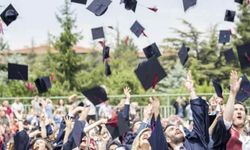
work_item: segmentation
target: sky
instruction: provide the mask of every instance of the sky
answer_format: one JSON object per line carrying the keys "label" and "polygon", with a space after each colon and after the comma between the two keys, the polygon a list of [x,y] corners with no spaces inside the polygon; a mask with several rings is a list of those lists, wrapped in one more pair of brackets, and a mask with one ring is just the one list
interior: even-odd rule
{"label": "sky", "polygon": [[[81,31],[83,39],[77,43],[78,46],[87,47],[91,47],[94,41],[92,39],[91,28],[103,26],[105,31],[106,39],[108,45],[112,46],[114,39],[113,37],[116,35],[116,31],[109,29],[108,26],[119,27],[122,37],[128,36],[134,39],[135,44],[141,49],[155,42],[159,45],[161,45],[164,38],[176,36],[172,32],[171,28],[183,29],[180,19],[184,19],[190,22],[199,30],[206,33],[212,25],[218,24],[218,29],[231,29],[235,27],[235,23],[227,22],[224,21],[225,10],[235,10],[237,14],[239,4],[234,2],[234,0],[197,0],[197,5],[184,12],[182,0],[138,0],[138,4],[136,9],[136,13],[129,11],[124,8],[124,4],[120,5],[120,0],[113,0],[105,14],[101,16],[95,16],[93,13],[86,9],[88,5],[92,2],[92,0],[88,0],[87,5],[82,5],[75,3],[71,3],[71,8],[77,18],[76,23],[77,27],[76,31]],[[15,7],[19,14],[18,19],[7,27],[4,24],[4,35],[0,34],[9,44],[11,49],[19,49],[25,47],[30,47],[32,38],[36,47],[47,42],[48,37],[48,33],[55,35],[59,35],[61,31],[59,22],[58,24],[55,14],[60,14],[60,10],[63,6],[65,0],[1,0],[0,3],[0,11],[2,12],[10,3]],[[142,26],[143,26],[148,37],[140,36],[138,39],[130,30],[130,28],[136,19]],[[145,7],[151,7],[155,6],[159,9],[156,13],[149,10]]]}

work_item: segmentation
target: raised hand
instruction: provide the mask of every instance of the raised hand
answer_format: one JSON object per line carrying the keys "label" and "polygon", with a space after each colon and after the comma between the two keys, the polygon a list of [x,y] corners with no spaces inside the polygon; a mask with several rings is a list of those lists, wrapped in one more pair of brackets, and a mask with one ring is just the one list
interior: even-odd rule
{"label": "raised hand", "polygon": [[151,102],[152,106],[152,111],[154,114],[156,118],[159,114],[160,110],[160,100],[158,98],[154,97],[152,97],[152,100],[154,101]]}
{"label": "raised hand", "polygon": [[192,78],[191,71],[188,71],[186,79],[184,80],[184,84],[187,90],[190,92],[194,89],[193,79]]}
{"label": "raised hand", "polygon": [[194,85],[191,73],[191,71],[188,71],[186,79],[184,80],[184,84],[186,88],[190,94],[191,99],[195,99],[198,98],[195,92]]}
{"label": "raised hand", "polygon": [[152,116],[152,106],[153,105],[149,104],[144,108],[144,113],[143,117],[144,117],[143,121],[148,121]]}
{"label": "raised hand", "polygon": [[100,119],[101,123],[101,124],[105,124],[109,121],[108,120],[107,118],[102,118]]}
{"label": "raised hand", "polygon": [[131,95],[130,94],[131,91],[129,87],[126,87],[123,89],[125,97],[128,99],[130,99]]}
{"label": "raised hand", "polygon": [[233,70],[232,72],[231,70],[230,77],[230,93],[236,95],[240,87],[241,82],[242,78],[239,78],[238,73],[237,72]]}
{"label": "raised hand", "polygon": [[86,120],[88,114],[90,110],[90,107],[82,107],[82,109],[80,115],[79,120],[83,120],[81,121]]}
{"label": "raised hand", "polygon": [[44,123],[45,123],[46,117],[44,113],[43,112],[40,116],[40,121]]}
{"label": "raised hand", "polygon": [[68,129],[72,128],[73,121],[72,121],[71,117],[67,116],[65,116],[64,119],[66,126],[66,128],[70,128]]}

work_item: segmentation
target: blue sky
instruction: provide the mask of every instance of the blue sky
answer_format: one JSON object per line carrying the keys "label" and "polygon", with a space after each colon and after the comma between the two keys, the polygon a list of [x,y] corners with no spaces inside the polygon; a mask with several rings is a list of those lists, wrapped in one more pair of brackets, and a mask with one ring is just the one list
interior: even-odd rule
{"label": "blue sky", "polygon": [[[183,9],[182,0],[138,0],[138,4],[136,13],[126,10],[123,5],[120,5],[120,0],[113,0],[106,13],[102,16],[97,17],[89,11],[87,10],[85,5],[80,5],[75,3],[71,3],[71,7],[77,17],[77,31],[82,31],[83,38],[77,45],[90,48],[93,43],[91,32],[91,28],[95,27],[104,26],[106,34],[108,34],[107,43],[112,46],[114,39],[115,32],[107,28],[107,26],[119,26],[122,36],[128,35],[133,38],[137,46],[141,49],[154,42],[161,46],[162,42],[162,39],[168,37],[173,37],[174,36],[170,29],[170,28],[174,27],[182,29],[183,28],[179,20],[182,18],[192,22],[194,26],[198,28],[201,31],[206,32],[211,25],[218,24],[218,29],[230,29],[236,26],[232,23],[223,21],[226,9],[234,10],[238,10],[238,4],[233,2],[235,0],[197,0],[197,5],[189,10],[185,13]],[[60,26],[55,17],[55,13],[59,13],[60,8],[63,6],[64,0],[2,0],[0,3],[3,7],[0,8],[2,12],[11,2],[19,13],[18,19],[7,27],[4,25],[4,35],[0,35],[4,37],[4,39],[8,41],[11,49],[14,49],[26,47],[30,47],[32,38],[34,39],[35,45],[46,44],[48,32],[54,35],[58,35],[60,32]],[[138,38],[130,32],[130,27],[136,19],[146,28],[145,33],[148,35],[148,39],[142,36]],[[144,7],[156,6],[158,8],[158,12],[154,13]],[[88,0],[87,7],[92,1],[93,0]]]}

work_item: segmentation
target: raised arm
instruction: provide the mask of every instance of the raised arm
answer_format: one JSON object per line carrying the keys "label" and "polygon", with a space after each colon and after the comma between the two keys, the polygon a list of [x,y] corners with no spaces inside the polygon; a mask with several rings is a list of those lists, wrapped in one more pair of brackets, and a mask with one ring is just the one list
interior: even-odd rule
{"label": "raised arm", "polygon": [[124,89],[124,93],[126,100],[125,98],[125,103],[123,112],[123,116],[125,119],[129,119],[130,104],[130,102],[131,94],[130,96],[131,91],[129,87],[125,87]]}
{"label": "raised arm", "polygon": [[193,81],[191,73],[191,71],[188,71],[188,72],[187,76],[185,80],[185,84],[184,84],[187,90],[190,94],[191,99],[195,99],[199,97],[196,95],[196,94]]}
{"label": "raised arm", "polygon": [[139,128],[138,128],[136,132],[137,134],[142,130],[150,126],[150,121],[152,117],[152,106],[153,105],[149,104],[144,108],[143,118],[142,123],[141,123]]}
{"label": "raised arm", "polygon": [[84,132],[86,133],[90,131],[92,129],[99,125],[104,124],[108,123],[107,122],[107,119],[103,118],[99,120],[92,124],[87,126],[87,127],[84,128]]}
{"label": "raised arm", "polygon": [[230,91],[228,100],[224,110],[223,117],[224,121],[231,122],[232,122],[233,113],[234,111],[234,107],[236,95],[240,87],[241,79],[242,81],[241,77],[239,80],[238,73],[235,71],[231,71],[230,78]]}
{"label": "raised arm", "polygon": [[67,117],[64,117],[65,125],[66,123],[65,133],[63,141],[63,144],[65,144],[68,140],[69,135],[71,132],[73,128],[72,124],[72,120],[69,116],[65,116]]}
{"label": "raised arm", "polygon": [[193,115],[193,121],[194,123],[192,132],[195,134],[192,134],[188,135],[193,137],[186,137],[192,139],[193,139],[197,142],[198,139],[199,143],[203,145],[206,149],[209,141],[209,137],[208,130],[209,126],[208,109],[208,105],[206,101],[202,99],[197,96],[195,91],[191,74],[190,70],[187,75],[187,79],[185,81],[185,86],[188,92],[190,92],[191,101],[190,101],[192,113]]}
{"label": "raised arm", "polygon": [[40,121],[41,133],[42,138],[46,138],[47,137],[46,130],[46,122],[45,124],[46,120],[45,122],[46,117],[45,119],[45,114],[42,114],[41,117]]}
{"label": "raised arm", "polygon": [[155,98],[153,98],[152,105],[152,112],[154,115],[155,116],[151,118],[154,119],[155,117],[155,120],[152,120],[150,121],[155,123],[150,125],[154,127],[152,127],[152,131],[151,135],[148,140],[149,140],[150,145],[152,150],[168,150],[168,147],[164,133],[161,123],[160,118],[160,103],[159,99]]}

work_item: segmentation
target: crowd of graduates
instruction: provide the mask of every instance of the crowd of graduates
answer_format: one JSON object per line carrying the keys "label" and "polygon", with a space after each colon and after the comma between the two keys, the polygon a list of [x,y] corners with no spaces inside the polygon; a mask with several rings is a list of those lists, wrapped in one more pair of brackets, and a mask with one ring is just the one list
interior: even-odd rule
{"label": "crowd of graduates", "polygon": [[[249,117],[247,117],[247,109],[243,103],[236,101],[236,96],[239,91],[242,80],[235,71],[232,71],[230,77],[230,92],[227,101],[223,97],[214,96],[208,100],[196,95],[191,73],[188,73],[184,85],[191,96],[184,101],[182,97],[177,98],[173,106],[176,108],[176,114],[163,119],[160,115],[160,100],[156,97],[149,97],[147,106],[145,106],[141,117],[137,112],[138,106],[135,102],[131,102],[131,90],[127,87],[124,88],[125,99],[121,100],[119,105],[115,106],[109,105],[108,98],[100,100],[96,101],[95,97],[101,96],[96,88],[94,92],[89,90],[85,95],[88,99],[82,101],[75,95],[70,95],[67,101],[59,100],[58,104],[54,104],[49,98],[35,97],[31,102],[32,106],[28,113],[25,111],[24,106],[17,97],[15,101],[11,106],[5,99],[0,108],[0,150],[53,150],[71,150],[75,149],[88,150],[250,150],[250,138]],[[106,88],[99,87],[104,93]]]}

